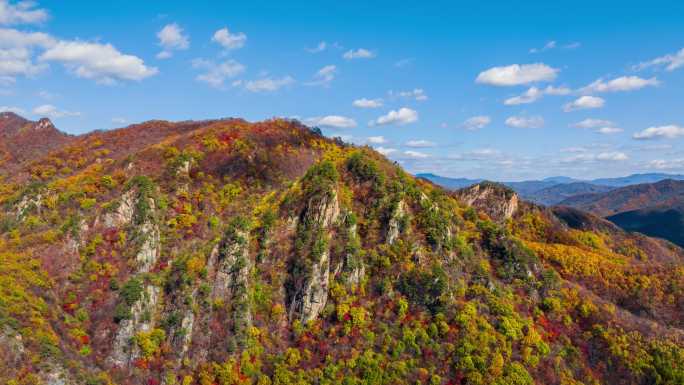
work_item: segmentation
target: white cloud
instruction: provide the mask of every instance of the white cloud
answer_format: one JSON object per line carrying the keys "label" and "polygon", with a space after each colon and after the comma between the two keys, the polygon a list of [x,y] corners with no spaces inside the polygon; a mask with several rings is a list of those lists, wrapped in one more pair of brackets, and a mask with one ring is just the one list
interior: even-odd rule
{"label": "white cloud", "polygon": [[285,76],[281,78],[271,78],[269,77],[245,82],[245,89],[252,92],[270,92],[275,91],[285,86],[293,84],[296,81],[290,76]]}
{"label": "white cloud", "polygon": [[61,110],[54,106],[49,104],[45,104],[37,107],[32,110],[33,114],[42,117],[56,118],[69,117],[74,117],[82,115],[80,112],[76,112]]}
{"label": "white cloud", "polygon": [[649,127],[640,132],[634,134],[633,137],[635,139],[643,140],[663,138],[669,139],[673,139],[679,137],[684,136],[684,127],[676,125],[667,125],[665,126]]}
{"label": "white cloud", "polygon": [[628,157],[625,153],[616,151],[614,152],[609,152],[599,153],[596,157],[597,160],[602,161],[623,161],[628,159]]}
{"label": "white cloud", "polygon": [[435,147],[436,143],[430,141],[424,140],[410,140],[405,143],[405,146],[415,148],[424,148]]}
{"label": "white cloud", "polygon": [[684,48],[673,54],[668,54],[639,64],[634,67],[635,70],[642,70],[649,67],[658,67],[665,66],[667,71],[673,71],[683,66],[684,66]]}
{"label": "white cloud", "polygon": [[684,169],[684,159],[675,159],[667,160],[661,159],[657,159],[649,162],[648,167],[652,169],[664,170],[679,169]]}
{"label": "white cloud", "polygon": [[478,149],[475,149],[471,151],[461,154],[450,155],[448,158],[451,160],[464,161],[477,161],[497,159],[501,159],[502,153],[498,150],[490,148],[482,148]]}
{"label": "white cloud", "polygon": [[403,154],[410,158],[417,159],[424,159],[429,157],[429,155],[421,152],[409,150],[408,151],[404,151],[404,153]]}
{"label": "white cloud", "polygon": [[592,129],[596,132],[602,134],[614,134],[618,133],[623,132],[623,129],[616,127],[615,123],[608,120],[588,118],[581,121],[577,123],[571,125],[571,127],[586,129]]}
{"label": "white cloud", "polygon": [[43,9],[34,9],[36,3],[32,1],[20,1],[16,4],[12,4],[6,0],[0,0],[0,24],[6,25],[27,24],[34,24],[43,22],[47,20],[49,16],[47,11]]}
{"label": "white cloud", "polygon": [[563,108],[564,112],[569,112],[577,110],[588,109],[595,109],[603,107],[606,101],[602,98],[594,96],[582,96],[572,102],[565,104]]}
{"label": "white cloud", "polygon": [[397,151],[397,150],[393,148],[389,148],[381,147],[381,146],[374,149],[379,152],[381,154],[386,156]]}
{"label": "white cloud", "polygon": [[197,69],[202,69],[206,71],[196,77],[197,80],[208,84],[213,87],[219,88],[223,86],[225,81],[230,78],[233,78],[241,74],[245,71],[246,67],[237,61],[231,59],[220,63],[216,63],[212,61],[203,59],[193,59],[192,66]]}
{"label": "white cloud", "polygon": [[30,49],[22,47],[14,48],[0,49],[0,75],[13,80],[15,76],[21,75],[31,77],[47,69],[47,65],[43,63],[34,63],[32,57],[32,53]]}
{"label": "white cloud", "polygon": [[560,161],[563,163],[583,163],[606,162],[611,162],[624,161],[629,159],[628,155],[622,152],[614,151],[604,152],[596,154],[589,153],[583,152],[573,156],[565,158]]}
{"label": "white cloud", "polygon": [[491,118],[488,116],[474,116],[465,120],[462,125],[464,129],[472,131],[484,128],[491,123]]}
{"label": "white cloud", "polygon": [[353,128],[357,126],[356,120],[347,117],[336,115],[327,115],[329,116],[311,118],[306,120],[306,124],[312,125],[331,128]]}
{"label": "white cloud", "polygon": [[125,124],[129,121],[125,118],[121,117],[115,117],[111,119],[112,123],[117,124]]}
{"label": "white cloud", "polygon": [[0,112],[11,112],[20,115],[25,115],[25,110],[21,108],[12,106],[0,106]]}
{"label": "white cloud", "polygon": [[226,26],[224,28],[217,30],[214,34],[211,40],[216,43],[220,45],[227,50],[238,49],[244,46],[248,37],[243,32],[235,33],[231,33]]}
{"label": "white cloud", "polygon": [[424,101],[428,99],[428,97],[425,93],[423,89],[417,88],[415,88],[415,89],[407,91],[401,91],[395,94],[393,91],[389,91],[390,96],[396,96],[404,98],[409,98],[414,99],[417,101]]}
{"label": "white cloud", "polygon": [[55,45],[57,41],[49,35],[44,33],[27,33],[12,29],[0,29],[0,76],[4,83],[13,83],[16,76],[24,76],[31,77],[47,69],[48,65],[45,63],[35,63],[33,57],[33,49],[37,47],[40,48],[48,48]]}
{"label": "white cloud", "polygon": [[367,142],[373,144],[383,144],[387,142],[386,138],[385,138],[382,136],[372,136],[367,138]]}
{"label": "white cloud", "polygon": [[622,128],[607,126],[605,127],[601,127],[597,129],[596,130],[597,133],[608,135],[613,134],[615,134],[623,132]]}
{"label": "white cloud", "polygon": [[588,118],[581,121],[577,123],[571,125],[572,127],[579,128],[586,128],[584,129],[592,128],[596,128],[606,126],[613,126],[614,124],[613,122],[608,120]]}
{"label": "white cloud", "polygon": [[183,34],[183,29],[175,23],[165,25],[157,34],[159,41],[159,45],[164,49],[155,57],[162,59],[171,58],[173,50],[184,50],[189,48],[189,37]]}
{"label": "white cloud", "polygon": [[353,106],[360,108],[378,108],[383,106],[383,100],[379,98],[374,99],[370,99],[362,98],[363,99],[358,99],[353,101]]}
{"label": "white cloud", "polygon": [[622,92],[636,90],[646,87],[659,85],[660,83],[655,77],[648,79],[641,78],[636,76],[623,76],[606,82],[602,79],[599,79],[587,86],[582,88],[580,91],[584,93],[607,92]]}
{"label": "white cloud", "polygon": [[143,60],[135,56],[123,54],[110,44],[105,44],[76,41],[60,41],[41,55],[40,60],[44,62],[49,61],[61,62],[77,76],[82,78],[91,79],[103,84],[112,84],[119,80],[132,80],[139,81],[158,73],[157,68],[146,66]]}
{"label": "white cloud", "polygon": [[337,73],[337,67],[334,65],[327,65],[318,70],[314,75],[314,80],[310,82],[306,83],[306,85],[316,85],[327,86],[335,77]]}
{"label": "white cloud", "polygon": [[476,79],[476,83],[498,86],[511,86],[522,85],[531,83],[552,81],[556,78],[557,74],[560,70],[548,66],[542,63],[535,63],[533,64],[522,64],[524,65],[515,64],[507,66],[494,67],[480,73]]}
{"label": "white cloud", "polygon": [[328,46],[327,42],[323,41],[320,41],[315,48],[306,48],[306,51],[310,53],[318,53],[326,50]]}
{"label": "white cloud", "polygon": [[544,126],[544,119],[540,116],[512,116],[506,119],[505,124],[510,127],[519,128],[540,128]]}
{"label": "white cloud", "polygon": [[416,122],[418,119],[418,112],[409,108],[403,107],[398,110],[393,110],[389,111],[386,115],[381,116],[374,121],[373,124],[381,125],[394,124],[403,125]]}
{"label": "white cloud", "polygon": [[557,46],[557,42],[555,41],[549,41],[541,48],[533,48],[528,51],[531,53],[537,53],[546,51],[554,48]]}
{"label": "white cloud", "polygon": [[57,43],[56,39],[45,33],[39,32],[24,32],[13,29],[0,28],[0,47],[6,48],[9,47],[27,47],[36,46],[44,48],[48,48],[53,46]]}
{"label": "white cloud", "polygon": [[373,58],[377,55],[375,53],[369,50],[362,48],[361,48],[354,50],[350,50],[346,52],[343,54],[343,58],[347,60],[360,59],[366,59]]}
{"label": "white cloud", "polygon": [[504,105],[512,105],[527,104],[532,103],[540,99],[545,95],[567,95],[571,93],[571,89],[564,87],[558,87],[548,86],[542,90],[536,87],[531,87],[524,93],[518,96],[512,97],[504,101]]}

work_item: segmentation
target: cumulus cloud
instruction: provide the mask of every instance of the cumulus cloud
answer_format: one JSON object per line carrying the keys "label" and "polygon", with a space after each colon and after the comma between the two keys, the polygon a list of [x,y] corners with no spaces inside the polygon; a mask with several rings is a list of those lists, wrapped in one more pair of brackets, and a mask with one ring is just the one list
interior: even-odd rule
{"label": "cumulus cloud", "polygon": [[340,128],[344,129],[349,128],[353,128],[357,126],[356,120],[347,117],[336,115],[327,115],[329,116],[311,118],[306,120],[307,124],[323,127],[332,128]]}
{"label": "cumulus cloud", "polygon": [[379,98],[373,99],[362,98],[353,101],[353,106],[360,108],[378,108],[383,106],[383,100]]}
{"label": "cumulus cloud", "polygon": [[241,32],[237,33],[231,33],[226,26],[224,28],[217,30],[214,34],[211,40],[216,43],[223,47],[224,49],[229,50],[237,49],[241,48],[245,45],[247,38],[245,34]]}
{"label": "cumulus cloud", "polygon": [[673,54],[668,54],[634,66],[634,70],[642,70],[646,68],[653,67],[662,67],[664,66],[667,71],[673,71],[683,66],[684,66],[684,48]]}
{"label": "cumulus cloud", "polygon": [[602,108],[605,104],[605,100],[602,98],[594,96],[582,96],[572,102],[565,104],[563,108],[564,112],[568,112],[585,109],[595,109]]}
{"label": "cumulus cloud", "polygon": [[57,40],[48,34],[40,32],[25,32],[14,29],[0,28],[0,47],[5,48],[27,47],[31,47],[35,46],[45,48],[53,47],[57,42]]}
{"label": "cumulus cloud", "polygon": [[9,84],[15,83],[15,76],[24,76],[31,77],[43,71],[48,68],[47,63],[35,63],[33,52],[35,48],[41,48],[45,49],[53,46],[57,43],[56,39],[45,33],[35,32],[28,33],[12,29],[0,29],[0,79],[2,83]]}
{"label": "cumulus cloud", "polygon": [[94,80],[102,84],[113,84],[120,80],[130,80],[139,81],[158,73],[157,68],[146,66],[143,60],[135,56],[123,54],[110,44],[105,44],[77,41],[60,41],[42,54],[39,59],[43,62],[53,61],[60,62],[73,72],[78,77]]}
{"label": "cumulus cloud", "polygon": [[175,23],[165,25],[157,34],[157,36],[159,43],[163,50],[157,54],[156,58],[162,59],[171,58],[173,50],[184,50],[189,48],[189,37],[183,33],[183,29]]}
{"label": "cumulus cloud", "polygon": [[248,81],[247,80],[244,84],[245,89],[251,92],[269,92],[276,91],[281,88],[293,84],[296,80],[290,76],[285,76],[280,78],[274,78],[268,77],[260,79]]}
{"label": "cumulus cloud", "polygon": [[382,136],[372,136],[367,138],[367,142],[373,144],[383,144],[387,142],[386,138],[385,138]]}
{"label": "cumulus cloud", "polygon": [[540,128],[544,126],[544,119],[540,116],[512,116],[506,119],[505,124],[510,127],[519,128]]}
{"label": "cumulus cloud", "polygon": [[46,104],[34,108],[32,112],[35,115],[42,117],[56,118],[69,117],[74,117],[82,115],[80,112],[76,112],[61,110],[54,106],[50,104]]}
{"label": "cumulus cloud", "polygon": [[684,127],[676,125],[666,125],[664,126],[656,126],[647,128],[633,135],[634,139],[642,140],[657,139],[661,138],[672,139],[679,137],[684,136]]}
{"label": "cumulus cloud", "polygon": [[488,116],[474,116],[465,120],[462,125],[464,129],[472,131],[484,128],[491,123],[491,118]]}
{"label": "cumulus cloud", "polygon": [[381,116],[374,121],[373,124],[378,125],[383,125],[394,124],[403,125],[413,123],[418,120],[418,112],[409,108],[403,107],[398,110],[393,110],[389,111],[386,115]]}
{"label": "cumulus cloud", "polygon": [[327,65],[318,70],[314,75],[314,80],[310,82],[306,83],[306,85],[313,85],[328,86],[330,82],[335,79],[337,72],[337,67],[334,65]]}
{"label": "cumulus cloud", "polygon": [[435,147],[436,143],[430,141],[424,140],[410,140],[405,143],[405,146],[415,148],[424,148]]}
{"label": "cumulus cloud", "polygon": [[16,4],[12,4],[6,0],[0,0],[0,24],[5,25],[30,24],[42,23],[47,20],[49,16],[47,11],[43,9],[39,9],[35,8],[36,4],[32,1],[20,1]]}
{"label": "cumulus cloud", "polygon": [[586,129],[591,129],[598,133],[603,134],[614,134],[619,133],[623,131],[623,129],[617,127],[614,122],[608,120],[588,118],[581,121],[577,123],[571,125],[571,127]]}
{"label": "cumulus cloud", "polygon": [[121,117],[115,117],[111,119],[112,123],[117,124],[125,124],[129,121],[125,118]]}
{"label": "cumulus cloud", "polygon": [[354,50],[353,49],[348,51],[343,54],[343,58],[347,60],[360,59],[368,59],[373,58],[377,55],[375,53],[367,49],[361,48]]}
{"label": "cumulus cloud", "polygon": [[636,90],[650,86],[658,86],[660,83],[655,77],[648,79],[641,78],[637,76],[623,76],[605,82],[602,78],[595,81],[587,86],[583,88],[579,91],[585,93],[608,92],[622,92]]}
{"label": "cumulus cloud", "polygon": [[480,73],[476,79],[476,83],[485,84],[496,86],[513,86],[529,84],[529,83],[553,81],[557,76],[559,70],[542,63],[536,63],[532,64],[515,64],[507,66],[494,67]]}
{"label": "cumulus cloud", "polygon": [[531,87],[524,93],[520,95],[506,99],[504,102],[505,105],[514,105],[527,104],[535,102],[541,98],[546,95],[567,95],[571,93],[571,89],[564,87],[558,87],[548,86],[542,89],[535,87]]}
{"label": "cumulus cloud", "polygon": [[203,70],[205,71],[196,77],[197,80],[208,84],[213,87],[219,88],[223,86],[225,81],[230,78],[233,78],[241,74],[245,71],[246,67],[240,63],[232,59],[219,63],[203,59],[194,59],[192,65],[194,68]]}

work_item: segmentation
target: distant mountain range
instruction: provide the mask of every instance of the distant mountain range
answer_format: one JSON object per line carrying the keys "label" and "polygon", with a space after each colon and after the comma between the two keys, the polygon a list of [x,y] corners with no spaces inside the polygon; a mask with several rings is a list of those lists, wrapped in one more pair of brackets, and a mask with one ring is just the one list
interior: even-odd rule
{"label": "distant mountain range", "polygon": [[[617,188],[638,184],[653,183],[668,179],[675,180],[684,180],[684,175],[659,173],[646,173],[644,174],[635,174],[623,177],[611,178],[604,178],[589,180],[580,180],[563,176],[551,177],[539,180],[509,182],[501,181],[500,182],[516,191],[523,199],[548,206],[558,204],[567,199],[576,196],[586,194],[604,193]],[[482,179],[453,178],[445,177],[429,173],[421,173],[416,176],[430,181],[443,187],[451,189],[458,189],[466,187],[482,182]]]}

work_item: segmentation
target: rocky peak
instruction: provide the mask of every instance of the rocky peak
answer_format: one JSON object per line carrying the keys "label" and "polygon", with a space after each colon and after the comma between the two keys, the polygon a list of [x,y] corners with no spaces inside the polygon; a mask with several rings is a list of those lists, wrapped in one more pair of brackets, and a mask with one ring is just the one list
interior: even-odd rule
{"label": "rocky peak", "polygon": [[467,204],[485,212],[495,221],[503,221],[510,218],[517,212],[519,204],[519,196],[511,189],[501,184],[490,182],[482,182],[457,191],[456,195]]}

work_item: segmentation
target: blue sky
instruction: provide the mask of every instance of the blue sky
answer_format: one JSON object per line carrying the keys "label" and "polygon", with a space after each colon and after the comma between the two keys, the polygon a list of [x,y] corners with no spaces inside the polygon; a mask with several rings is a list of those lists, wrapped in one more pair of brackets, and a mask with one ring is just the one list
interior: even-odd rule
{"label": "blue sky", "polygon": [[176,120],[239,117],[254,121],[274,117],[297,118],[308,124],[320,126],[326,135],[339,136],[353,143],[371,145],[412,172],[432,172],[446,176],[517,180],[562,175],[581,178],[616,176],[639,172],[684,172],[684,3],[671,1],[630,2],[596,1],[550,2],[491,2],[301,1],[294,4],[273,1],[227,2],[203,1],[119,2],[65,1],[16,2],[0,0],[0,107],[33,118],[49,116],[61,130],[71,133],[113,128],[151,119]]}

